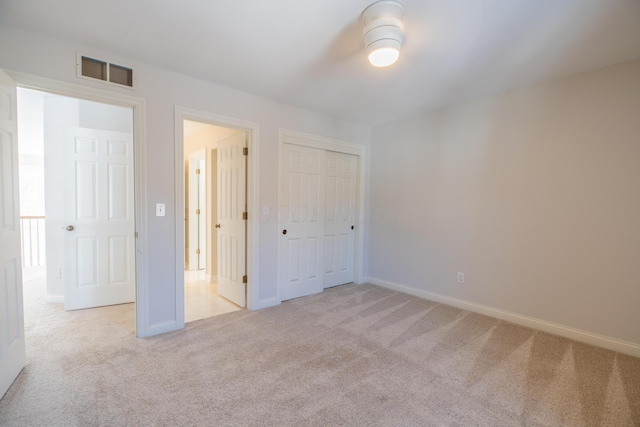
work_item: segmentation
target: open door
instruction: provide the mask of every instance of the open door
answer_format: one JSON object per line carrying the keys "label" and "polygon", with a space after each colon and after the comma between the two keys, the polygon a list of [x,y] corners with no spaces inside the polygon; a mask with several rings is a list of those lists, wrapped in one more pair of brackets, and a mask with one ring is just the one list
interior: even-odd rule
{"label": "open door", "polygon": [[65,162],[65,258],[65,310],[70,310],[133,302],[135,298],[135,267],[133,167],[133,134],[84,128],[74,128],[67,139]]}
{"label": "open door", "polygon": [[246,287],[246,232],[247,214],[246,191],[246,156],[243,151],[246,146],[246,134],[242,132],[218,142],[218,221],[216,225],[218,229],[218,294],[240,306],[245,307]]}
{"label": "open door", "polygon": [[0,239],[0,396],[1,398],[26,364],[21,263],[21,244],[19,218],[19,202],[17,120],[17,95],[15,83],[0,69]]}
{"label": "open door", "polygon": [[207,236],[206,221],[207,210],[206,205],[206,178],[207,174],[205,158],[207,150],[203,149],[190,154],[188,162],[188,184],[187,192],[188,196],[187,205],[188,243],[187,248],[188,259],[187,270],[204,270],[206,267],[206,258],[208,255],[206,249],[206,240]]}

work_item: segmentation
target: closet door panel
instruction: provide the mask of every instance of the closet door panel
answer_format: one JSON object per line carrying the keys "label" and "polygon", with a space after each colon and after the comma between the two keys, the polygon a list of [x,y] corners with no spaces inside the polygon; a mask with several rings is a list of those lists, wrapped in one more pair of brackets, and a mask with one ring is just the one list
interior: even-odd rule
{"label": "closet door panel", "polygon": [[324,284],[324,245],[325,175],[325,150],[289,144],[285,144],[281,153],[280,182],[278,217],[278,231],[279,235],[278,248],[278,276],[280,299],[285,300],[321,292]]}
{"label": "closet door panel", "polygon": [[330,287],[353,282],[354,276],[355,229],[356,207],[356,190],[358,159],[356,155],[326,151],[326,209],[324,233],[325,238],[324,277],[324,288]]}

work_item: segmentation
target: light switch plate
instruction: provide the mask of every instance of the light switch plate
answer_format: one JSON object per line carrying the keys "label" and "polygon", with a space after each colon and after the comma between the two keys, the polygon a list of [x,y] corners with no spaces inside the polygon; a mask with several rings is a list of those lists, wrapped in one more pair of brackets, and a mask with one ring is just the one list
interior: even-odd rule
{"label": "light switch plate", "polygon": [[166,209],[165,208],[165,204],[163,203],[159,203],[157,204],[156,205],[156,216],[159,217],[164,217]]}

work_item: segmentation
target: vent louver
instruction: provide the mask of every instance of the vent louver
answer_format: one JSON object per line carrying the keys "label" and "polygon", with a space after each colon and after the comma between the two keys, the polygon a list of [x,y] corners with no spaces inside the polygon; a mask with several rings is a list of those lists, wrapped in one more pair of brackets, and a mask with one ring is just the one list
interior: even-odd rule
{"label": "vent louver", "polygon": [[133,71],[131,68],[86,56],[78,55],[77,68],[78,76],[100,80],[106,82],[133,88]]}

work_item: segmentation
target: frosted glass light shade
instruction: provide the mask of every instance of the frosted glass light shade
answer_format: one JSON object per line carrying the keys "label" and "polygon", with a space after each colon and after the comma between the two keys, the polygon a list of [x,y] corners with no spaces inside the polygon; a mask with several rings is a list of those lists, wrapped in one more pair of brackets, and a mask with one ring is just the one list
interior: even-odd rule
{"label": "frosted glass light shade", "polygon": [[383,47],[372,51],[368,56],[369,61],[373,66],[378,67],[384,67],[389,66],[395,63],[399,56],[399,50],[395,48],[391,47]]}

